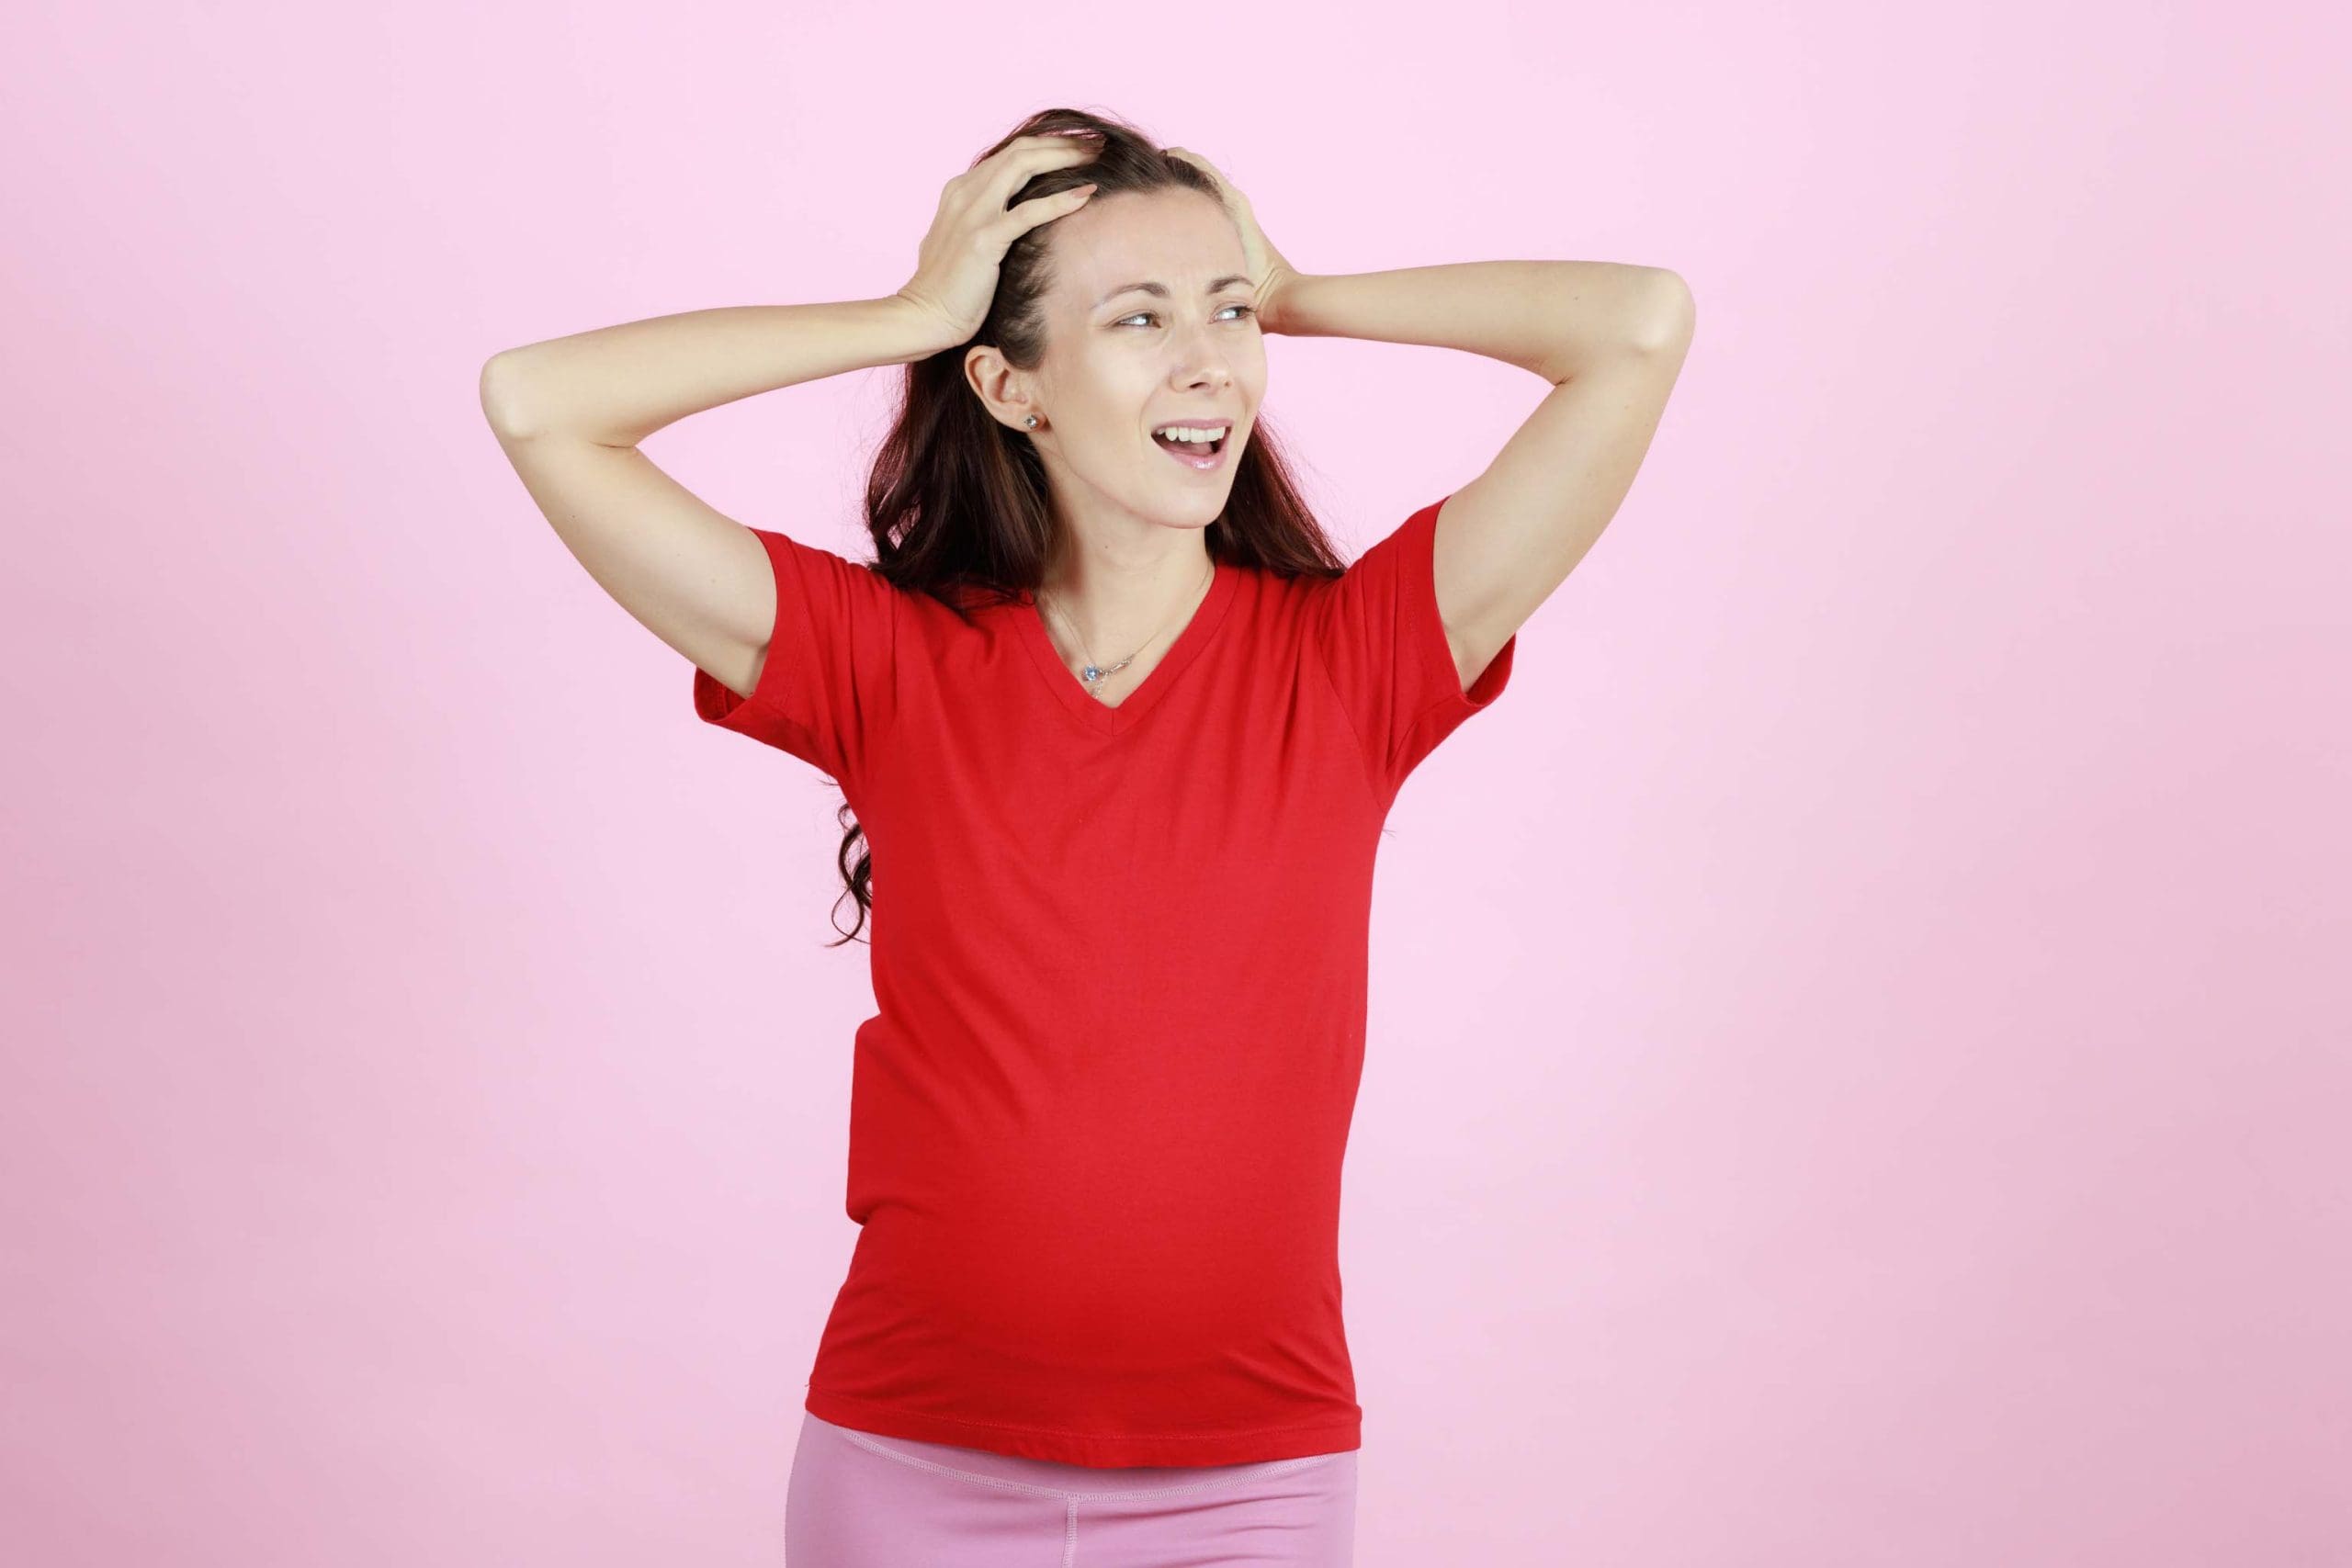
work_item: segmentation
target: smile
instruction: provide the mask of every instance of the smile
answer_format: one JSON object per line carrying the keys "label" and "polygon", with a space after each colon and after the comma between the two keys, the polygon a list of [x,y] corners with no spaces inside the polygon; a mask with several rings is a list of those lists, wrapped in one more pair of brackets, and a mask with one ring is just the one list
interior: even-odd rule
{"label": "smile", "polygon": [[[1176,461],[1195,471],[1211,472],[1222,467],[1231,442],[1231,426],[1227,424],[1214,440],[1205,444],[1195,443],[1171,444],[1156,431],[1151,437],[1153,445]],[[1196,428],[1215,428],[1214,423],[1204,423]]]}

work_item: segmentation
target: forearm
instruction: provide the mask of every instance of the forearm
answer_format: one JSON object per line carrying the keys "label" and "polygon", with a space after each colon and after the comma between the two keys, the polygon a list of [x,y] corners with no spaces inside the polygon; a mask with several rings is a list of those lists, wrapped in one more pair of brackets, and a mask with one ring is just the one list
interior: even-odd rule
{"label": "forearm", "polygon": [[1679,277],[1669,270],[1606,262],[1503,260],[1453,264],[1349,275],[1295,274],[1281,285],[1269,331],[1283,335],[1338,336],[1458,349],[1510,363],[1559,384],[1596,357],[1652,341],[1670,330],[1689,298]]}
{"label": "forearm", "polygon": [[913,362],[941,349],[938,328],[899,297],[790,305],[723,307],[652,318],[532,344],[498,354],[482,368],[481,399],[485,414],[504,438],[561,433],[616,446],[632,446],[654,432],[687,415],[772,389],[868,367]]}

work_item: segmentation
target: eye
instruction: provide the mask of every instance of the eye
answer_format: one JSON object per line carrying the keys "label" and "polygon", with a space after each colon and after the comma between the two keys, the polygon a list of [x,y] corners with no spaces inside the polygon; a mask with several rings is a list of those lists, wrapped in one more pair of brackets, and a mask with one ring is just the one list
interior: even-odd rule
{"label": "eye", "polygon": [[[1139,312],[1113,322],[1113,326],[1124,326],[1129,321],[1147,319],[1158,320],[1157,312]],[[1256,314],[1254,307],[1237,302],[1222,308],[1220,313],[1225,310],[1238,310],[1248,316]]]}

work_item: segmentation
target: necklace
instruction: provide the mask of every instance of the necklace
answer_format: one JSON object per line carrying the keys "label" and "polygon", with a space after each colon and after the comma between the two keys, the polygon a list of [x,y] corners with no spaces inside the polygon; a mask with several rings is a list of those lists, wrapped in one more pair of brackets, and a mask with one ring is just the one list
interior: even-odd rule
{"label": "necklace", "polygon": [[[1107,678],[1126,667],[1167,630],[1167,622],[1130,655],[1112,665],[1101,667],[1095,662],[1090,647],[1074,624],[1054,605],[1049,605],[1062,620],[1087,656],[1088,661],[1079,676],[1090,694],[1102,700],[1101,686]],[[1210,558],[1208,577],[1204,580],[1204,583],[1215,576],[1215,558]]]}

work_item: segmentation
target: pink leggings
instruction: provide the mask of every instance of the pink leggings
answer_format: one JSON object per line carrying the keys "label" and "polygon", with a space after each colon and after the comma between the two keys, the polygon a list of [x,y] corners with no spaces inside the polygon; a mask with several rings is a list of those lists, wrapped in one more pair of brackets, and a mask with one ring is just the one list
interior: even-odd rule
{"label": "pink leggings", "polygon": [[1208,1467],[1088,1467],[864,1432],[841,1427],[806,1411],[786,1488],[786,1568],[1349,1568],[1352,1559],[1358,1451]]}

